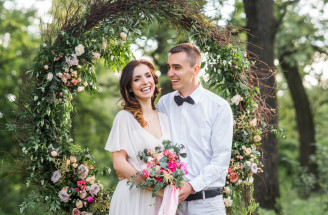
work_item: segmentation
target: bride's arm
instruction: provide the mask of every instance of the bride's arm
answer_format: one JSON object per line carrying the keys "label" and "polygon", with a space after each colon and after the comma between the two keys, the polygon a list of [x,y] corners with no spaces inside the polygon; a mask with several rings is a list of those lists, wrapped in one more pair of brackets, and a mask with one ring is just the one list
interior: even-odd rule
{"label": "bride's arm", "polygon": [[[129,178],[139,172],[127,161],[127,154],[125,150],[121,150],[112,153],[113,163],[114,170],[115,170],[119,178],[125,178],[129,179]],[[134,180],[137,181],[144,181],[142,176],[140,176]]]}
{"label": "bride's arm", "polygon": [[[139,172],[127,161],[127,154],[125,150],[121,150],[112,153],[113,163],[114,170],[115,170],[118,176],[121,180],[125,178],[129,179],[131,177],[137,173]],[[141,176],[139,176],[134,179],[134,182],[139,182],[137,181],[145,182],[145,179]],[[153,187],[150,187],[148,186],[144,189],[151,191],[152,191]],[[159,196],[161,196],[162,198],[164,189],[162,189],[159,194]]]}

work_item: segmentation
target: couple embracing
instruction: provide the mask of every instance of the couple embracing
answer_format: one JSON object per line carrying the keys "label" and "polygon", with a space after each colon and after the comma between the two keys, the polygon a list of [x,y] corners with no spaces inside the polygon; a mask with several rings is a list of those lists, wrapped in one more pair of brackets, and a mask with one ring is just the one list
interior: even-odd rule
{"label": "couple embracing", "polygon": [[[188,173],[179,189],[178,201],[183,204],[177,211],[177,215],[222,215],[226,214],[222,195],[230,160],[233,128],[233,120],[232,113],[229,103],[220,97],[203,88],[198,78],[201,62],[201,54],[195,46],[187,43],[183,43],[169,49],[168,66],[168,76],[175,91],[161,97],[156,106],[154,102],[160,91],[157,87],[158,79],[154,72],[154,66],[146,60],[134,60],[127,64],[123,70],[120,80],[120,91],[123,98],[123,109],[116,115],[105,149],[111,151],[112,155],[114,168],[120,180],[113,195],[109,215],[156,215],[156,199],[163,196],[163,191],[159,193],[159,197],[153,198],[150,186],[144,190],[140,188],[129,189],[127,182],[129,178],[142,170],[143,162],[138,157],[138,152],[146,148],[154,148],[162,144],[163,140],[168,139],[175,143],[184,144],[187,157],[181,159],[188,164]],[[144,181],[143,176],[138,176],[134,181]]]}

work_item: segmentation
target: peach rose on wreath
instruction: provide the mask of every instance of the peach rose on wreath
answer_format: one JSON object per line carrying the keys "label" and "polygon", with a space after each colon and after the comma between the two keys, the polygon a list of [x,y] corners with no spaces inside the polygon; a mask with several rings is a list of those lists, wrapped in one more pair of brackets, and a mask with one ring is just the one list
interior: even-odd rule
{"label": "peach rose on wreath", "polygon": [[249,148],[247,148],[243,151],[245,156],[249,156],[250,155],[252,150]]}
{"label": "peach rose on wreath", "polygon": [[261,137],[259,135],[255,135],[257,136],[254,136],[253,140],[256,142],[260,142],[261,141]]}
{"label": "peach rose on wreath", "polygon": [[230,174],[230,182],[234,183],[237,182],[238,178],[238,174],[233,172],[231,173]]}

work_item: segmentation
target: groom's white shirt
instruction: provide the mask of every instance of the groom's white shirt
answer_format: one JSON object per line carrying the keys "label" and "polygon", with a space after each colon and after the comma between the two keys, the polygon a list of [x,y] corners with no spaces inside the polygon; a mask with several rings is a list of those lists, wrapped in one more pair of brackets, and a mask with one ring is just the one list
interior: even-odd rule
{"label": "groom's white shirt", "polygon": [[170,93],[161,97],[157,105],[157,110],[168,115],[171,127],[171,134],[172,142],[184,145],[187,154],[187,158],[181,160],[188,163],[188,168],[189,174],[185,176],[187,180],[192,186],[196,192],[212,188],[224,187],[226,177],[231,155],[231,151],[233,131],[233,118],[231,109],[229,103],[225,100],[217,95],[203,88],[200,83],[198,88],[190,95],[196,103],[192,105],[186,102],[179,106],[175,103],[173,96],[180,95],[178,91]]}

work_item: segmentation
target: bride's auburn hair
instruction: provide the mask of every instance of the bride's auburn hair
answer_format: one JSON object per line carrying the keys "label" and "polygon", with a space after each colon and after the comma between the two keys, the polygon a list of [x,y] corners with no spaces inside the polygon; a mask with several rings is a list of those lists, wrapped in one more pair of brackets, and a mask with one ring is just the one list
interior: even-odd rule
{"label": "bride's auburn hair", "polygon": [[154,71],[154,65],[150,62],[146,60],[142,59],[140,60],[133,60],[128,63],[123,69],[122,72],[120,79],[120,92],[123,100],[122,105],[124,110],[131,112],[134,116],[134,117],[140,124],[143,127],[147,126],[147,122],[144,119],[142,110],[140,104],[132,91],[132,87],[133,72],[136,67],[142,64],[146,65],[149,68],[153,78],[154,78],[155,88],[153,96],[151,98],[151,104],[154,111],[156,108],[154,103],[157,97],[160,92],[160,87],[159,89],[156,85],[158,84],[159,79],[156,75]]}

